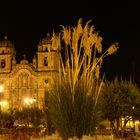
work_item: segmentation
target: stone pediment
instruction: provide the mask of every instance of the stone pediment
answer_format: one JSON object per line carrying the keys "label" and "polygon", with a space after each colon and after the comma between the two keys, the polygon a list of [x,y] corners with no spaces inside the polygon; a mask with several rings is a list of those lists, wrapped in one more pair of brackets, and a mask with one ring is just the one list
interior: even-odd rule
{"label": "stone pediment", "polygon": [[11,77],[15,76],[16,74],[17,76],[17,73],[24,70],[28,71],[31,75],[38,76],[38,75],[35,68],[30,64],[17,64],[15,68],[11,71],[10,76]]}

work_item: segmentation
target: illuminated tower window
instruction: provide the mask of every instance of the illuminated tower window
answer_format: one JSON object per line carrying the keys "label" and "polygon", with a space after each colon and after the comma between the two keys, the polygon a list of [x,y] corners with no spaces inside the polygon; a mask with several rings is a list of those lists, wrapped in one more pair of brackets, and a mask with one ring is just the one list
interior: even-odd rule
{"label": "illuminated tower window", "polygon": [[1,61],[1,68],[5,68],[5,65],[6,63],[4,59],[2,60]]}
{"label": "illuminated tower window", "polygon": [[48,60],[46,56],[44,59],[44,66],[48,66]]}

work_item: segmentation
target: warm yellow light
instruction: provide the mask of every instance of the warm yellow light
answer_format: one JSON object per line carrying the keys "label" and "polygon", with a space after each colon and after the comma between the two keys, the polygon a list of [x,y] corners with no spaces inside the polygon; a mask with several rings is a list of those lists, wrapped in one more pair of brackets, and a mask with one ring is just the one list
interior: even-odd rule
{"label": "warm yellow light", "polygon": [[2,101],[1,100],[0,105],[4,107],[8,105],[8,102],[6,101]]}
{"label": "warm yellow light", "polygon": [[27,105],[34,103],[36,100],[31,98],[25,98],[24,101]]}
{"label": "warm yellow light", "polygon": [[0,92],[1,94],[4,90],[4,86],[2,85],[0,85]]}

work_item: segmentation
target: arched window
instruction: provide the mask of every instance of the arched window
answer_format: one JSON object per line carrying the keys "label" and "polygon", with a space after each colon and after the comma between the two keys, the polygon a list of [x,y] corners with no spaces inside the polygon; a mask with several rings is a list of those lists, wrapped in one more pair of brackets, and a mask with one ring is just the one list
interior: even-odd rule
{"label": "arched window", "polygon": [[1,65],[0,63],[1,67],[1,68],[5,68],[6,63],[4,59],[2,60],[1,61]]}
{"label": "arched window", "polygon": [[48,48],[46,46],[45,51],[48,52]]}
{"label": "arched window", "polygon": [[48,66],[48,60],[46,56],[44,59],[44,66]]}

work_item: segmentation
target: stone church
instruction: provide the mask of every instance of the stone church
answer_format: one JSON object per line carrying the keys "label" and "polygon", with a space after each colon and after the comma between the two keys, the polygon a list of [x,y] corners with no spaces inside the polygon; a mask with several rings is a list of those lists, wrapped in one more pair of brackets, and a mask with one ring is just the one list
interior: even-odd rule
{"label": "stone church", "polygon": [[19,62],[21,63],[17,63],[16,58],[16,52],[14,44],[5,37],[3,40],[0,40],[0,102],[1,110],[12,109],[18,109],[20,110],[25,107],[32,107],[37,106],[35,107],[43,108],[45,91],[50,88],[51,85],[58,76],[59,64],[59,55],[58,50],[56,50],[52,48],[52,44],[50,36],[45,36],[47,37],[43,39],[39,42],[36,54],[32,60],[32,63],[28,63],[30,62],[24,58],[24,59]]}

